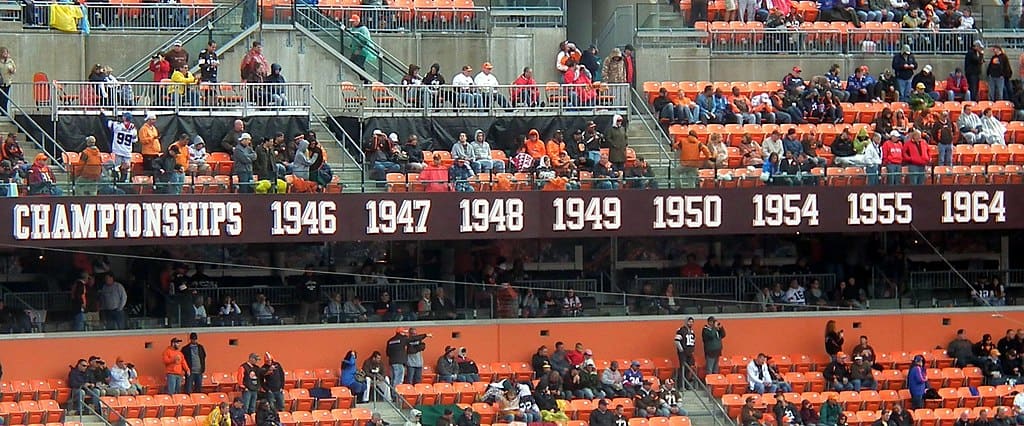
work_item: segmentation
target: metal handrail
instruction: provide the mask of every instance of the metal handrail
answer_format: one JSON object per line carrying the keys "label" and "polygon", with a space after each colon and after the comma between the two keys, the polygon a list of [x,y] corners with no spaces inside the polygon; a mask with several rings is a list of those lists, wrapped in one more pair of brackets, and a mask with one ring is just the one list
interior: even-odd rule
{"label": "metal handrail", "polygon": [[[348,28],[322,13],[311,5],[294,3],[293,24],[301,25],[308,27],[311,23],[318,29],[328,34],[337,33],[342,56],[346,56],[344,50],[345,37],[355,38],[355,34]],[[392,55],[374,40],[368,39],[368,45],[377,55],[378,68],[376,77],[378,81],[384,82],[385,65],[399,78],[407,72],[407,65]],[[386,81],[392,83],[396,83],[399,81]],[[299,17],[305,18],[300,22]]]}
{"label": "metal handrail", "polygon": [[658,148],[662,154],[663,159],[668,160],[667,177],[670,183],[672,174],[674,161],[671,154],[665,148],[665,141],[668,141],[671,145],[672,139],[661,125],[657,125],[657,131],[653,130],[646,118],[650,118],[657,122],[658,118],[649,107],[644,97],[634,88],[630,87],[631,92],[630,101],[632,108],[636,110],[638,114],[643,117],[642,122],[657,143]]}
{"label": "metal handrail", "polygon": [[[12,99],[8,99],[9,107],[4,113],[17,128],[46,156],[63,171],[67,171],[67,165],[63,164],[63,155],[66,151],[51,135],[41,128],[23,108]],[[20,114],[26,117],[28,123],[31,123],[28,130],[15,117],[17,115],[11,112],[12,108],[16,109]],[[53,151],[52,153],[47,148],[47,143],[51,146]],[[56,99],[55,94],[51,92],[51,99]],[[51,85],[49,90],[55,90],[55,86]],[[42,138],[43,142],[39,141],[36,136]],[[38,132],[34,135],[32,131]]]}
{"label": "metal handrail", "polygon": [[[631,12],[635,17],[635,9],[633,5],[619,5],[614,9],[612,13],[606,21],[602,30],[596,39],[595,45],[599,47],[602,51],[609,52],[612,47],[619,45],[619,40],[614,39],[610,40],[617,31],[621,29],[618,24],[620,19],[628,19]],[[631,36],[636,26],[634,25],[633,31],[628,33]],[[609,47],[609,41],[611,45]]]}
{"label": "metal handrail", "polygon": [[[174,41],[178,40],[185,42],[192,39],[200,34],[205,30],[212,29],[214,23],[223,16],[227,16],[229,13],[217,14],[224,6],[215,6],[214,8],[188,26],[171,37],[127,68],[122,73],[121,80],[134,81],[144,75],[148,68],[148,63],[153,56],[166,51],[170,48]],[[227,10],[229,12],[240,6],[244,1],[236,4]]]}
{"label": "metal handrail", "polygon": [[[310,117],[316,120],[320,124],[331,131],[331,136],[352,163],[359,166],[360,174],[360,185],[361,191],[365,191],[365,153],[361,148],[358,142],[354,139],[348,133],[340,124],[329,112],[328,110],[315,95],[311,95],[312,104],[319,108],[327,119],[328,122],[334,126],[333,128],[323,121],[318,114],[313,114],[311,110]],[[359,160],[353,157],[347,145],[351,145],[354,149],[354,151],[359,153]],[[334,133],[334,127],[342,133],[344,141],[338,140]]]}
{"label": "metal handrail", "polygon": [[[710,412],[716,426],[730,426],[734,423],[729,419],[728,413],[719,400],[714,397],[705,383],[695,378],[700,377],[695,369],[684,363],[679,366],[683,371],[682,377],[684,382],[689,388],[701,393],[707,397],[711,402],[707,402],[703,396],[698,396],[697,400],[706,410]],[[689,380],[688,377],[692,377],[696,380]]]}

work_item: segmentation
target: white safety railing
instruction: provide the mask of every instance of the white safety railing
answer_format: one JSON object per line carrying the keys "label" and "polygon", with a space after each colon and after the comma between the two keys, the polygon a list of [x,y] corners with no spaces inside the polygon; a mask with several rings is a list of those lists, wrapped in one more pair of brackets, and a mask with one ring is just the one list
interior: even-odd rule
{"label": "white safety railing", "polygon": [[85,82],[52,81],[48,82],[16,84],[12,91],[12,99],[41,114],[48,113],[54,116],[96,113],[101,110],[116,113],[123,111],[144,111],[183,114],[195,113],[239,116],[262,115],[309,115],[312,88],[310,83],[208,83],[188,84],[169,82],[151,83]]}
{"label": "white safety railing", "polygon": [[382,84],[360,85],[344,83],[328,86],[328,93],[334,93],[323,97],[333,109],[363,114],[399,116],[403,115],[474,114],[501,115],[544,115],[612,113],[627,113],[630,102],[630,86],[626,84],[605,84],[573,85],[553,83],[533,85],[502,85],[490,87],[474,86],[432,86],[386,85]]}
{"label": "white safety railing", "polygon": [[[316,10],[340,23],[347,25],[352,16],[360,16],[360,22],[372,32],[453,33],[486,32],[490,26],[488,8],[471,6],[445,7],[423,7],[409,8],[393,6],[389,7],[381,7],[354,5],[328,5],[319,4]],[[279,4],[271,7],[264,6],[264,22],[286,24],[291,22],[293,4]]]}

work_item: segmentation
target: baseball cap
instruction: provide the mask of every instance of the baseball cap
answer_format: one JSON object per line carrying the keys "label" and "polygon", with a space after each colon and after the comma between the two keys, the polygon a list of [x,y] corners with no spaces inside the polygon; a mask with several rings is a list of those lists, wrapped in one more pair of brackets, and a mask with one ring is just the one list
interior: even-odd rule
{"label": "baseball cap", "polygon": [[386,136],[386,134],[379,129],[375,129],[373,132],[373,136]]}
{"label": "baseball cap", "polygon": [[798,73],[802,72],[802,69],[798,66],[794,66],[792,69],[793,72]]}
{"label": "baseball cap", "polygon": [[999,350],[997,349],[993,349],[990,351],[990,355],[993,356],[1000,356],[1001,354]]}
{"label": "baseball cap", "polygon": [[600,401],[599,399],[598,405],[608,406],[608,401],[605,399],[601,399]]}
{"label": "baseball cap", "polygon": [[183,342],[181,341],[183,340],[178,337],[174,337],[171,339],[171,343],[178,342]]}
{"label": "baseball cap", "polygon": [[145,120],[156,120],[157,117],[155,113],[149,112],[148,112],[145,117]]}
{"label": "baseball cap", "polygon": [[925,89],[925,85],[926,84],[918,82],[915,87],[918,89]]}
{"label": "baseball cap", "polygon": [[551,366],[548,362],[544,362],[542,366],[542,368],[551,368]]}
{"label": "baseball cap", "polygon": [[641,365],[639,361],[634,360],[634,361],[631,362],[631,366],[639,367]]}
{"label": "baseball cap", "polygon": [[924,71],[930,73],[932,70],[932,66],[930,65],[925,65],[923,68]]}
{"label": "baseball cap", "polygon": [[863,357],[858,355],[859,356],[855,356],[854,359],[856,361],[863,360]]}
{"label": "baseball cap", "polygon": [[356,14],[352,14],[349,19],[349,21],[353,21],[357,22],[361,20],[360,15]]}
{"label": "baseball cap", "polygon": [[132,120],[133,116],[130,112],[125,112],[123,115],[123,119],[126,120]]}
{"label": "baseball cap", "polygon": [[242,133],[239,138],[241,140],[249,139],[250,141],[252,138],[252,136],[248,133]]}
{"label": "baseball cap", "polygon": [[482,64],[482,68],[485,69],[493,69],[493,65],[489,62],[486,62]]}
{"label": "baseball cap", "polygon": [[189,335],[189,339],[192,340],[197,340],[198,338],[198,337],[197,333],[193,332],[192,331]]}
{"label": "baseball cap", "polygon": [[180,40],[176,40],[171,44],[174,46],[182,46],[183,44],[183,42],[179,39]]}

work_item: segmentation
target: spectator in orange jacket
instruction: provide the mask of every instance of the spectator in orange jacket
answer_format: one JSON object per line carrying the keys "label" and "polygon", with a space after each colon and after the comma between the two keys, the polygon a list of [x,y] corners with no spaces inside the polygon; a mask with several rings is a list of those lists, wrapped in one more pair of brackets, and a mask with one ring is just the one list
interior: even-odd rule
{"label": "spectator in orange jacket", "polygon": [[540,138],[539,130],[531,129],[528,134],[528,136],[524,143],[525,150],[529,154],[536,160],[538,160],[547,154],[547,149],[544,143]]}
{"label": "spectator in orange jacket", "polygon": [[559,129],[555,131],[553,138],[546,143],[546,155],[551,159],[552,167],[557,168],[561,166],[562,162],[561,153],[565,153],[565,145],[563,131]]}
{"label": "spectator in orange jacket", "polygon": [[713,156],[707,146],[699,140],[695,131],[691,130],[686,138],[677,140],[673,145],[673,149],[678,150],[680,156],[681,176],[680,187],[696,187],[698,175],[698,168],[702,167],[708,159]]}
{"label": "spectator in orange jacket", "polygon": [[177,337],[173,337],[170,342],[170,346],[165,349],[162,356],[163,363],[165,368],[167,387],[167,393],[171,395],[181,393],[184,378],[189,372],[189,368],[185,361],[184,356],[180,350],[181,339]]}
{"label": "spectator in orange jacket", "polygon": [[97,195],[98,187],[102,172],[102,160],[100,151],[96,146],[96,139],[92,136],[88,136],[85,140],[86,147],[80,154],[79,163],[75,165],[77,172],[81,194],[87,196],[93,196]]}

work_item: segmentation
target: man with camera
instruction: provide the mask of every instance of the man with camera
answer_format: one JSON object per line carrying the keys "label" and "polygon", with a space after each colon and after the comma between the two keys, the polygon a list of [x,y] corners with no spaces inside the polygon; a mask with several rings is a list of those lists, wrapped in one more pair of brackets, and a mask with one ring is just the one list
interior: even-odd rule
{"label": "man with camera", "polygon": [[719,374],[719,359],[722,353],[722,340],[725,336],[725,330],[721,323],[716,320],[714,316],[709,316],[706,325],[702,331],[702,337],[706,366],[706,374]]}

